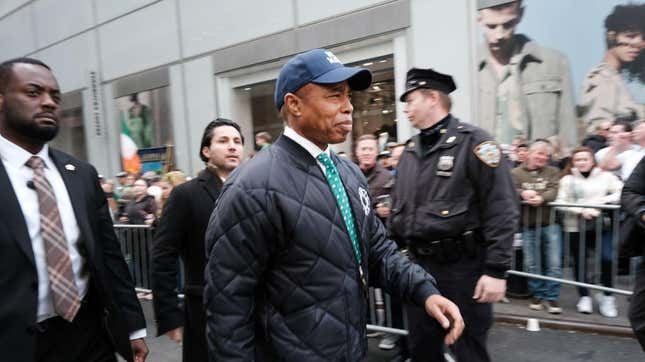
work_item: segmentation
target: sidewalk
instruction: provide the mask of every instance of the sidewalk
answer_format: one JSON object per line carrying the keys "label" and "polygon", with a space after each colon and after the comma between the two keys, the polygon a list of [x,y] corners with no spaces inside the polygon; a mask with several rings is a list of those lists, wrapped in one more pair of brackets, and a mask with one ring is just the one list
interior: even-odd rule
{"label": "sidewalk", "polygon": [[[572,329],[631,336],[631,330],[627,316],[628,310],[628,297],[623,295],[615,295],[618,312],[618,318],[608,318],[599,314],[595,296],[599,291],[590,290],[590,295],[594,301],[594,313],[589,315],[577,312],[576,307],[579,297],[575,286],[562,285],[559,302],[563,310],[562,314],[549,314],[546,310],[540,311],[535,311],[528,308],[531,299],[523,299],[509,298],[510,303],[498,303],[494,305],[495,317],[497,321],[512,322],[521,322],[529,318],[536,318],[543,322],[553,322],[554,327],[558,325],[562,328]],[[627,277],[620,276],[616,287],[620,289],[629,289]]]}

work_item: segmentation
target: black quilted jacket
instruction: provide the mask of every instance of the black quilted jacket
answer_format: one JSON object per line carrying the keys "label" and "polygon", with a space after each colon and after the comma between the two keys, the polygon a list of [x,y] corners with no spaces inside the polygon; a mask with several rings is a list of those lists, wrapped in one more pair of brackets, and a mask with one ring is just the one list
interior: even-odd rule
{"label": "black quilted jacket", "polygon": [[[207,319],[207,339],[211,361],[358,361],[364,357],[367,345],[365,328],[368,305],[361,285],[356,259],[338,207],[321,169],[311,155],[289,138],[281,136],[276,143],[236,170],[225,185],[210,221],[206,236],[206,250],[207,256],[205,300]],[[358,167],[331,153],[349,197],[360,238],[364,269],[370,284],[379,286],[421,306],[429,295],[437,293],[434,280],[418,266],[397,252],[395,244],[387,238],[385,229],[371,209],[367,184]]]}

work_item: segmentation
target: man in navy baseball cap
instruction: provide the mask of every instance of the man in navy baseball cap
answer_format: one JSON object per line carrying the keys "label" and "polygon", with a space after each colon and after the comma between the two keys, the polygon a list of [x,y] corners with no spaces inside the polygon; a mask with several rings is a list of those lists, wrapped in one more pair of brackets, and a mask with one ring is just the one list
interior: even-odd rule
{"label": "man in navy baseball cap", "polygon": [[371,73],[363,69],[346,67],[329,51],[317,49],[296,56],[283,67],[278,78],[274,101],[285,122],[284,133],[267,149],[262,151],[237,169],[226,182],[210,220],[206,235],[206,252],[208,259],[205,274],[206,333],[211,360],[359,361],[364,359],[366,351],[365,315],[370,311],[367,301],[369,283],[384,288],[423,308],[446,329],[445,343],[453,344],[464,329],[463,320],[456,305],[440,295],[431,276],[399,252],[371,207],[368,182],[356,165],[332,151],[330,145],[344,142],[352,129],[351,91],[365,89],[371,84]]}
{"label": "man in navy baseball cap", "polygon": [[308,83],[325,84],[332,84],[347,81],[349,86],[353,90],[364,90],[370,86],[372,79],[371,72],[367,69],[352,67],[346,67],[331,51],[323,49],[314,49],[298,55],[285,64],[281,70],[277,80],[275,96],[275,101],[276,107],[280,110],[284,103],[284,95],[295,92]]}

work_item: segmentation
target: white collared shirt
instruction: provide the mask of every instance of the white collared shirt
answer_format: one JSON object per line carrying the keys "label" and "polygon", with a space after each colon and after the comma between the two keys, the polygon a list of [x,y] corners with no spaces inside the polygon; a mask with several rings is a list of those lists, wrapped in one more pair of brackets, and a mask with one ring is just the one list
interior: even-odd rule
{"label": "white collared shirt", "polygon": [[[27,183],[33,179],[33,170],[25,164],[33,155],[29,152],[0,136],[0,156],[20,206],[29,233],[37,271],[38,281],[38,298],[37,321],[42,321],[56,315],[54,311],[48,276],[45,246],[41,233],[39,204],[36,191],[28,187]],[[69,248],[69,252],[76,286],[82,299],[86,295],[89,276],[83,269],[84,261],[79,252],[78,243],[80,233],[68,192],[61,175],[49,156],[47,144],[36,155],[44,161],[44,175],[53,188],[64,232]]]}
{"label": "white collared shirt", "polygon": [[[25,164],[34,155],[11,142],[0,135],[0,158],[5,168],[24,217],[32,245],[38,278],[38,295],[37,322],[42,321],[56,315],[50,290],[44,241],[41,234],[39,204],[36,191],[28,187],[27,183],[33,180],[33,170]],[[78,244],[80,232],[68,192],[61,175],[49,156],[48,145],[45,145],[37,155],[44,161],[44,175],[51,185],[55,195],[64,233],[68,244],[74,278],[81,300],[86,295],[88,286],[89,276],[84,268],[85,261],[79,252]],[[148,331],[144,328],[130,333],[130,340],[146,337]]]}
{"label": "white collared shirt", "polygon": [[320,149],[319,147],[309,140],[299,134],[289,126],[285,126],[284,130],[283,135],[289,138],[304,148],[307,152],[311,154],[323,172],[323,174],[326,174],[326,169],[324,165],[317,158],[322,152],[330,156],[330,149],[329,145],[325,150]]}

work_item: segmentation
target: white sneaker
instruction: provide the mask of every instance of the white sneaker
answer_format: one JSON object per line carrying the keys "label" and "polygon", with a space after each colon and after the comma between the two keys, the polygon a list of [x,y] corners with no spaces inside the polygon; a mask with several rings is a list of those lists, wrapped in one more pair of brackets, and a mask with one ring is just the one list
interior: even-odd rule
{"label": "white sneaker", "polygon": [[398,335],[389,334],[385,334],[385,335],[381,340],[378,346],[380,349],[385,350],[391,350],[395,348],[397,343],[399,339]]}
{"label": "white sneaker", "polygon": [[608,296],[601,293],[596,294],[596,299],[599,305],[599,310],[600,314],[606,317],[614,318],[618,315],[614,296]]}
{"label": "white sneaker", "polygon": [[576,306],[579,313],[590,314],[593,312],[593,305],[591,297],[587,296],[582,296],[579,300]]}

